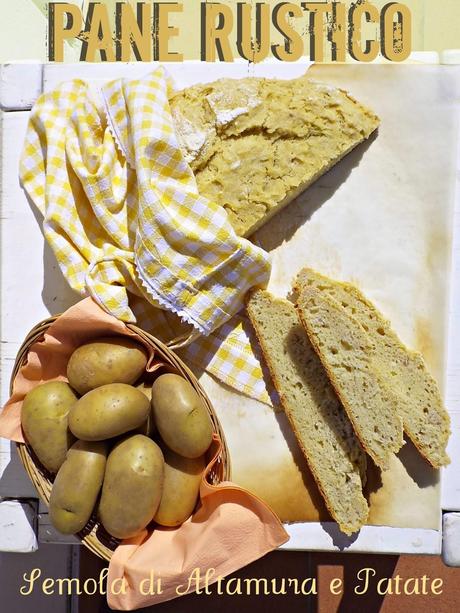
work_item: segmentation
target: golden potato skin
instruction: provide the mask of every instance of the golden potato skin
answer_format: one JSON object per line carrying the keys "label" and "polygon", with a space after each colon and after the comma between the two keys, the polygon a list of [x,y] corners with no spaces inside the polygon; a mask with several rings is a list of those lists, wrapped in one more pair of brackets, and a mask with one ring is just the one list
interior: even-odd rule
{"label": "golden potato skin", "polygon": [[139,427],[132,432],[142,434],[151,438],[154,437],[156,429],[154,421],[152,409],[150,411],[146,421]]}
{"label": "golden potato skin", "polygon": [[164,451],[165,463],[165,478],[161,502],[154,519],[158,524],[169,527],[174,527],[180,525],[189,518],[195,508],[198,497],[201,479],[205,466],[204,456],[193,459],[185,458],[167,449]]}
{"label": "golden potato skin", "polygon": [[[136,433],[144,434],[146,436],[152,437],[156,430],[153,413],[153,409],[151,408],[147,419],[140,427],[135,430]],[[143,381],[137,384],[136,388],[144,393],[150,402],[152,394],[152,388],[153,380]]]}
{"label": "golden potato skin", "polygon": [[108,458],[99,509],[99,517],[106,531],[114,537],[123,539],[134,536],[147,526],[153,518],[160,503],[163,489],[164,477],[164,460],[162,452],[159,446],[149,438],[143,435],[136,434],[127,437],[115,445]]}
{"label": "golden potato skin", "polygon": [[72,354],[69,360],[67,368],[67,375],[70,385],[82,395],[95,388],[112,383],[121,383],[132,384],[141,376],[145,369],[147,362],[147,353],[141,345],[125,337],[105,337],[78,347]]}
{"label": "golden potato skin", "polygon": [[49,509],[50,519],[54,527],[63,534],[73,534],[82,530],[90,518],[97,500],[98,495],[101,488],[104,476],[108,446],[106,442],[95,442],[77,441],[69,450],[65,461],[61,467],[52,486]]}
{"label": "golden potato skin", "polygon": [[47,470],[53,473],[57,472],[65,460],[68,449],[75,440],[68,428],[68,415],[71,408],[77,401],[77,396],[67,383],[62,381],[50,381],[36,387],[27,394],[23,402],[21,412],[21,422],[25,437],[40,461]]}
{"label": "golden potato skin", "polygon": [[69,414],[69,428],[76,437],[83,440],[94,441],[109,439],[123,434],[140,426],[146,421],[150,411],[149,399],[142,392],[129,385],[121,383],[115,383],[102,386],[90,391],[76,402]]}
{"label": "golden potato skin", "polygon": [[153,380],[144,380],[140,382],[135,386],[135,387],[144,393],[151,402]]}
{"label": "golden potato skin", "polygon": [[181,456],[189,458],[196,458],[204,454],[211,444],[213,431],[210,417],[200,397],[187,380],[178,375],[168,373],[157,378],[152,387],[152,404],[156,426],[161,437],[166,445]]}

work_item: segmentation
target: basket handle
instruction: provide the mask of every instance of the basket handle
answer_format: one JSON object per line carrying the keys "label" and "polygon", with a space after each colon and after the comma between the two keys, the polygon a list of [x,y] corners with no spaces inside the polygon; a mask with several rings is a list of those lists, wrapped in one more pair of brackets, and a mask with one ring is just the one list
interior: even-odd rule
{"label": "basket handle", "polygon": [[199,337],[200,333],[196,330],[192,331],[194,332],[186,333],[171,340],[165,343],[167,347],[173,351],[187,346]]}
{"label": "basket handle", "polygon": [[[36,340],[48,329],[49,325],[55,321],[61,314],[58,314],[47,319],[41,322],[30,331],[20,348],[17,356],[16,363],[19,363],[24,353],[26,353],[31,342],[31,339]],[[169,349],[174,350],[182,348],[189,345],[201,335],[197,330],[193,330],[193,331],[179,336],[164,343]]]}

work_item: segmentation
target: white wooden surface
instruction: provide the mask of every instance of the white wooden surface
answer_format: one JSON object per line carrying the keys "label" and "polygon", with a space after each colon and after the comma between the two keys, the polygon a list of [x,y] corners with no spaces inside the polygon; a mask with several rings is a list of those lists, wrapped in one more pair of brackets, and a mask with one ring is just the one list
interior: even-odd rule
{"label": "white wooden surface", "polygon": [[446,565],[456,567],[460,567],[460,513],[454,513],[450,512],[445,514],[443,520],[443,544],[442,553],[443,559]]}
{"label": "white wooden surface", "polygon": [[[459,137],[456,191],[456,203],[453,224],[453,239],[450,307],[448,352],[446,380],[446,403],[451,417],[453,434],[449,443],[448,449],[451,459],[451,463],[444,471],[442,483],[442,508],[447,511],[460,511],[460,139]],[[460,108],[459,110],[459,123],[460,121]]]}
{"label": "white wooden surface", "polygon": [[337,524],[331,522],[321,524],[321,530],[316,522],[295,524],[286,527],[291,539],[279,549],[294,550],[325,551],[341,551],[349,553],[428,554],[440,554],[442,545],[442,532],[437,530],[404,529],[378,526],[366,526],[360,530],[359,536],[349,538],[338,530]]}
{"label": "white wooden surface", "polygon": [[17,71],[17,64],[4,64],[0,66],[0,109],[6,111],[30,109],[38,96],[41,92],[42,88],[42,65],[37,62],[23,63],[21,69]]}
{"label": "white wooden surface", "polygon": [[32,552],[37,550],[38,546],[36,533],[37,529],[36,525],[37,521],[37,506],[36,501],[4,500],[0,502],[0,551],[5,552]]}
{"label": "white wooden surface", "polygon": [[[8,87],[9,79],[15,87],[22,82],[27,90],[22,64],[2,73],[8,77],[0,89],[0,107],[25,110],[3,113],[1,153],[3,157],[2,170],[1,250],[2,300],[1,326],[2,332],[1,377],[1,398],[3,403],[9,395],[8,383],[13,361],[22,340],[30,328],[49,314],[62,311],[75,301],[76,297],[68,288],[57,267],[54,258],[38,230],[39,224],[18,182],[17,166],[32,100],[26,95],[19,95],[17,105]],[[292,539],[282,548],[287,549],[392,553],[426,553],[437,554],[441,552],[441,531],[365,526],[354,541],[347,539],[337,531],[335,524],[306,523],[287,526]],[[456,234],[455,259],[452,291],[447,382],[447,404],[453,419],[453,434],[450,444],[450,452],[454,464],[443,473],[443,509],[460,511],[460,409],[460,206],[457,206],[455,221]],[[37,65],[35,76],[30,75],[31,66],[27,67],[27,79],[32,83],[42,82],[45,92],[61,81],[77,76],[92,80],[123,77],[140,77],[150,69],[144,64],[119,64],[46,65],[44,69]],[[196,81],[197,73],[202,81],[210,81],[220,76],[231,76],[235,74],[235,64],[213,64],[204,66],[197,61],[182,65],[173,64],[168,68],[183,86]],[[11,475],[6,481],[9,496],[22,497],[30,494],[20,494],[31,487],[21,476],[22,470],[11,456],[9,443],[1,440],[0,453],[0,495],[6,495],[2,488],[6,476]],[[305,70],[305,63],[277,65],[277,77],[292,78]],[[275,76],[272,64],[247,66],[246,74],[253,76]],[[47,539],[46,520],[42,532]],[[236,72],[241,76],[241,67]]]}

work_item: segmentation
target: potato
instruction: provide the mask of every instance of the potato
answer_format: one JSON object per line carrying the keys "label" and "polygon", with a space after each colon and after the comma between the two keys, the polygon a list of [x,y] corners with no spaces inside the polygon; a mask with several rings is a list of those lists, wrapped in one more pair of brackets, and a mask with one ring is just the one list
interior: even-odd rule
{"label": "potato", "polygon": [[[153,413],[153,409],[151,408],[147,419],[140,427],[135,430],[135,432],[151,437],[153,436],[156,430]],[[153,381],[149,380],[147,381],[143,381],[136,385],[136,388],[144,393],[149,400],[149,402],[151,401],[152,391],[152,387]]]}
{"label": "potato", "polygon": [[189,458],[197,458],[205,453],[211,444],[213,431],[210,417],[202,400],[189,382],[179,375],[167,373],[157,378],[152,387],[152,404],[155,422],[159,433],[165,444],[172,450],[182,456]]}
{"label": "potato", "polygon": [[152,409],[150,411],[146,421],[139,427],[132,431],[136,433],[142,434],[151,438],[154,436],[156,429],[154,421]]}
{"label": "potato", "polygon": [[25,437],[43,466],[49,471],[53,473],[57,472],[65,460],[67,451],[75,440],[68,428],[68,415],[71,408],[77,401],[77,396],[66,382],[58,381],[50,381],[34,388],[27,394],[23,402],[21,412],[21,421]]}
{"label": "potato", "polygon": [[146,527],[152,520],[160,503],[163,489],[164,477],[164,461],[161,449],[155,442],[143,435],[137,434],[127,437],[115,445],[108,457],[105,476],[99,508],[99,517],[106,531],[113,536],[122,539],[134,536]]}
{"label": "potato", "polygon": [[65,461],[61,467],[55,479],[51,492],[49,508],[50,521],[58,531],[64,534],[72,534],[82,530],[90,518],[103,482],[107,452],[107,443],[101,442],[93,442],[77,441],[69,450]]}
{"label": "potato", "polygon": [[95,388],[112,383],[121,383],[132,384],[141,376],[145,369],[147,362],[147,354],[142,346],[126,337],[113,337],[101,338],[95,341],[82,345],[73,352],[67,365],[67,375],[70,385],[82,395]]}
{"label": "potato", "polygon": [[140,426],[146,421],[150,411],[150,406],[147,397],[142,392],[131,386],[123,383],[113,383],[91,390],[76,402],[69,414],[69,428],[76,437],[83,440],[92,441],[105,440],[127,432]]}
{"label": "potato", "polygon": [[201,479],[205,466],[204,456],[193,459],[185,458],[169,450],[164,450],[165,462],[165,476],[163,492],[160,504],[154,519],[160,525],[171,527],[178,526],[190,517],[195,507],[198,497]]}
{"label": "potato", "polygon": [[153,380],[142,380],[142,381],[138,383],[135,387],[144,393],[149,400],[150,401],[151,401]]}

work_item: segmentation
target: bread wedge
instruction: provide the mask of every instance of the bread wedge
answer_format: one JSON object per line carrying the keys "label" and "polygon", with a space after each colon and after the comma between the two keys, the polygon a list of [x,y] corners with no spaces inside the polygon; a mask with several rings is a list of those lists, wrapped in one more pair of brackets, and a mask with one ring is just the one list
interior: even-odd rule
{"label": "bread wedge", "polygon": [[206,84],[199,84],[185,89],[172,96],[170,103],[176,134],[185,156],[195,175],[199,192],[224,207],[237,234],[241,236],[249,236],[360,143],[367,139],[378,127],[379,119],[375,114],[345,91],[306,77],[290,80],[254,78],[234,79],[222,79]]}
{"label": "bread wedge", "polygon": [[277,299],[264,290],[255,290],[247,300],[247,310],[285,412],[330,513],[344,533],[351,534],[359,530],[366,520],[368,513],[368,505],[361,491],[366,468],[366,457],[353,431],[351,424],[328,379],[325,371],[299,321],[293,304],[285,300]]}
{"label": "bread wedge", "polygon": [[372,338],[374,347],[373,357],[384,378],[398,397],[397,411],[402,418],[405,432],[425,459],[434,467],[438,468],[450,462],[446,449],[450,433],[450,418],[444,406],[437,383],[428,371],[421,354],[407,348],[392,329],[390,324],[369,300],[352,284],[335,281],[305,267],[300,273],[296,282],[297,291],[304,286],[314,286],[340,303],[345,311],[356,319]]}
{"label": "bread wedge", "polygon": [[404,443],[402,421],[397,412],[397,398],[386,385],[373,361],[374,348],[370,339],[358,321],[346,313],[339,303],[327,296],[315,286],[302,286],[298,293],[296,307],[301,321],[353,425],[354,429],[364,448],[378,466],[383,469],[388,468],[391,454],[398,452]]}

